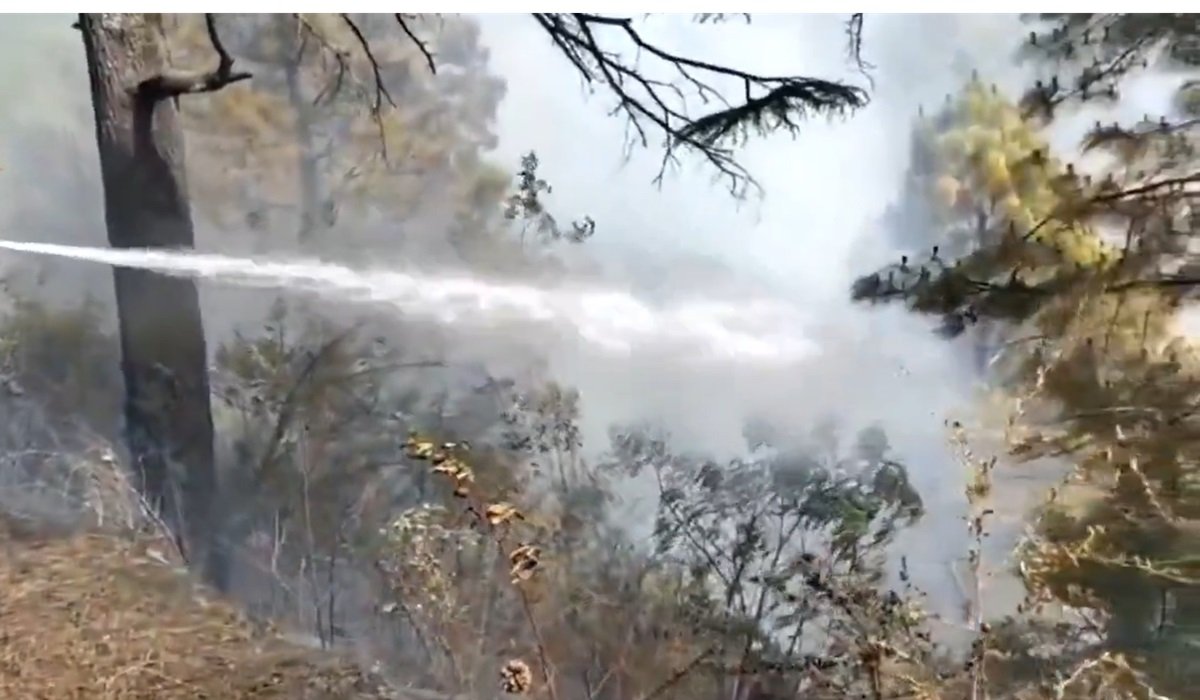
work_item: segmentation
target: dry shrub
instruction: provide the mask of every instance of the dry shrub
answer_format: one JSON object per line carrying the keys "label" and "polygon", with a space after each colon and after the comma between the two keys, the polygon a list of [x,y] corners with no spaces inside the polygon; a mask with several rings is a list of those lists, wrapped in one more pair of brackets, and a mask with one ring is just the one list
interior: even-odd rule
{"label": "dry shrub", "polygon": [[126,470],[117,461],[109,448],[98,448],[83,454],[30,450],[0,454],[0,509],[9,519],[30,521],[42,530],[75,531],[81,529],[97,529],[109,532],[129,532],[143,529],[150,525],[142,499],[135,489]]}

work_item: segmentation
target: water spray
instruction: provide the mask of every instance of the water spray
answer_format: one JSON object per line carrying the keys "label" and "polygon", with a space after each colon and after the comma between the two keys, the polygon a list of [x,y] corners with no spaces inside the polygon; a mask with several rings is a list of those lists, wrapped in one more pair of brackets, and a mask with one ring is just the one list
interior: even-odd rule
{"label": "water spray", "polygon": [[695,300],[654,307],[625,291],[592,287],[563,286],[545,287],[505,282],[491,282],[465,275],[445,275],[389,270],[361,270],[310,258],[267,259],[164,249],[120,249],[0,240],[0,249],[159,272],[167,275],[204,279],[240,287],[282,289],[312,293],[323,298],[389,306],[441,324],[493,328],[497,325],[531,323],[573,328],[584,341],[604,351],[622,354],[646,347],[687,353],[687,359],[722,359],[742,363],[792,363],[812,353],[814,345],[800,333],[804,321],[795,306],[765,299],[729,301]]}

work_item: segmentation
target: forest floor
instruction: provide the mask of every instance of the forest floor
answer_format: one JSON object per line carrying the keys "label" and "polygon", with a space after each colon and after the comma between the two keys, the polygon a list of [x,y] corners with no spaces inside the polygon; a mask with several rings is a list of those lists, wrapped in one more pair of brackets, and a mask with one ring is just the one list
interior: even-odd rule
{"label": "forest floor", "polygon": [[209,595],[163,554],[170,546],[159,540],[90,533],[63,535],[32,534],[0,518],[0,698],[19,700],[137,700],[278,698],[316,700],[387,698],[383,687],[351,663],[283,642],[276,632],[251,623],[235,608]]}

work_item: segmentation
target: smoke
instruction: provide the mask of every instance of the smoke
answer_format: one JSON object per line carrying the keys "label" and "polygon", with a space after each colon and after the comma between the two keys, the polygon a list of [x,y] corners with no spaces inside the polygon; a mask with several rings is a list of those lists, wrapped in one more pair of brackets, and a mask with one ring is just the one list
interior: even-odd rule
{"label": "smoke", "polygon": [[[871,422],[882,425],[935,513],[930,527],[943,528],[960,513],[961,475],[944,448],[943,419],[970,400],[973,374],[958,348],[935,338],[925,323],[898,310],[875,311],[851,306],[846,293],[852,276],[897,255],[875,225],[897,191],[906,166],[910,123],[920,104],[934,105],[961,85],[972,67],[1017,85],[1022,77],[1009,63],[1017,20],[1013,17],[869,16],[866,23],[865,58],[875,65],[872,104],[846,119],[812,120],[797,138],[775,137],[751,142],[741,159],[764,187],[764,199],[737,203],[697,164],[687,161],[657,189],[651,184],[661,158],[653,143],[624,155],[625,124],[606,114],[612,103],[602,94],[590,95],[533,22],[517,15],[480,17],[493,71],[507,79],[508,91],[501,108],[495,162],[515,165],[521,152],[537,150],[545,178],[556,186],[547,203],[562,219],[588,214],[597,219],[597,234],[567,258],[599,264],[608,282],[669,303],[702,292],[728,297],[772,296],[798,309],[783,332],[801,335],[817,349],[801,363],[682,363],[680,352],[659,348],[620,355],[590,352],[575,343],[543,343],[551,374],[583,394],[583,433],[590,453],[601,451],[612,424],[650,419],[663,425],[682,447],[728,457],[744,452],[743,427],[748,418],[765,419],[785,430],[798,430],[828,415],[839,417],[850,432]],[[794,73],[866,82],[847,58],[842,16],[761,16],[751,25],[696,26],[681,16],[653,18],[646,32],[683,52],[765,73]],[[40,97],[35,112],[70,113],[57,128],[83,144],[76,167],[96,182],[82,54],[66,17],[12,18],[6,26],[37,26],[41,32],[5,44],[21,54],[49,57],[28,67],[25,81],[68,88]],[[73,200],[68,221],[5,232],[4,238],[103,246],[102,211],[94,190]],[[205,318],[216,341],[266,307],[272,296],[204,287]],[[529,345],[526,337],[471,346],[472,359],[508,364]],[[51,193],[64,178],[29,155],[3,177],[30,180]],[[68,262],[66,280],[86,275],[94,295],[110,298],[109,282],[91,266]],[[941,539],[946,551],[928,551],[912,561],[926,560],[937,576],[962,549]],[[200,223],[199,246],[216,252],[227,240]],[[14,119],[4,124],[6,143],[18,143],[23,129]],[[81,290],[47,288],[42,294],[70,299]]]}
{"label": "smoke", "polygon": [[[978,64],[1008,68],[1016,18],[916,17],[867,17],[864,57],[875,65],[872,105],[847,119],[813,120],[795,140],[782,136],[754,141],[744,150],[743,161],[764,187],[765,198],[739,203],[726,196],[704,169],[688,161],[656,190],[650,183],[660,164],[654,144],[623,157],[624,123],[606,115],[611,103],[603,94],[587,95],[568,63],[559,60],[536,26],[519,17],[483,17],[494,66],[503,76],[538,75],[538,79],[511,80],[500,118],[500,159],[533,147],[543,158],[546,179],[557,184],[552,202],[568,214],[589,213],[597,219],[600,233],[586,245],[615,274],[627,276],[634,285],[651,284],[644,272],[673,271],[677,286],[709,284],[715,272],[696,258],[717,259],[724,268],[720,285],[767,289],[793,300],[807,315],[806,332],[826,350],[803,366],[768,375],[745,369],[701,376],[654,364],[627,363],[617,368],[584,366],[574,358],[555,358],[555,365],[581,387],[594,431],[617,417],[651,411],[688,443],[727,453],[742,449],[741,423],[751,412],[788,422],[809,420],[815,413],[845,414],[851,422],[872,418],[883,422],[894,439],[920,443],[940,429],[942,414],[969,386],[953,348],[931,338],[921,321],[852,307],[845,293],[854,275],[897,255],[875,225],[896,192],[907,164],[910,125],[920,103],[934,105],[964,81],[973,64],[953,66],[945,58],[959,51]],[[761,16],[751,25],[696,26],[686,17],[653,17],[645,31],[674,49],[770,74],[796,73],[866,82],[847,59],[843,17]],[[937,46],[912,42],[917,35],[945,37]]]}
{"label": "smoke", "polygon": [[[612,104],[601,94],[590,96],[533,26],[516,17],[485,17],[482,23],[497,71],[509,76],[538,74],[538,79],[511,80],[500,118],[502,160],[531,147],[543,157],[547,179],[557,184],[553,203],[569,213],[592,213],[600,231],[587,248],[634,284],[646,284],[641,271],[675,271],[681,285],[706,284],[715,272],[697,258],[721,261],[721,285],[765,288],[794,301],[806,316],[804,332],[818,348],[811,358],[785,369],[747,366],[694,369],[648,357],[601,364],[579,356],[554,356],[551,366],[583,393],[586,435],[593,440],[612,422],[637,418],[658,419],[685,446],[730,456],[744,450],[743,423],[752,416],[795,432],[828,415],[839,419],[847,433],[873,423],[882,426],[927,502],[929,516],[902,544],[918,582],[948,601],[960,599],[950,568],[965,554],[963,470],[947,448],[945,420],[971,408],[977,373],[964,346],[935,338],[928,323],[896,309],[867,309],[851,305],[846,296],[852,278],[903,253],[878,225],[882,214],[897,195],[908,163],[910,129],[919,107],[936,108],[947,94],[957,92],[973,70],[1015,92],[1029,77],[1011,60],[1022,29],[1014,16],[867,16],[863,58],[874,65],[872,104],[847,119],[812,120],[795,139],[779,136],[751,142],[741,158],[766,190],[763,199],[739,203],[724,195],[705,170],[688,162],[656,189],[650,185],[659,163],[655,148],[636,149],[627,161],[616,147],[625,138],[624,124],[605,115]],[[748,26],[696,27],[685,17],[651,18],[645,31],[683,54],[698,54],[768,74],[795,73],[866,82],[847,58],[843,16],[761,16]],[[997,554],[1012,539],[996,537]]]}
{"label": "smoke", "polygon": [[[652,144],[626,159],[616,148],[596,149],[597,143],[622,144],[625,125],[605,115],[613,103],[600,93],[591,96],[534,26],[517,17],[484,17],[484,34],[493,49],[492,62],[504,76],[537,75],[537,79],[511,80],[501,115],[501,158],[532,147],[544,158],[547,178],[559,184],[554,202],[569,212],[591,212],[602,229],[588,249],[634,285],[650,283],[643,275],[674,271],[679,286],[711,284],[716,272],[700,260],[721,261],[720,285],[765,288],[793,300],[806,316],[805,332],[818,351],[788,369],[742,366],[696,370],[647,357],[601,365],[576,356],[554,357],[554,369],[583,391],[588,436],[598,436],[609,423],[637,416],[662,420],[682,444],[729,455],[744,448],[740,427],[752,415],[794,430],[832,414],[851,430],[873,422],[883,427],[927,501],[929,516],[902,544],[921,583],[946,600],[960,600],[963,591],[950,570],[965,552],[963,485],[965,471],[948,449],[944,421],[970,412],[980,375],[967,347],[935,338],[927,323],[898,309],[866,309],[849,304],[846,292],[854,276],[915,251],[899,249],[897,241],[926,236],[886,236],[878,221],[897,196],[909,158],[910,130],[919,107],[934,111],[974,73],[1016,97],[1039,76],[1014,58],[1026,29],[1015,15],[867,15],[863,57],[874,65],[872,104],[847,119],[813,120],[795,140],[782,135],[750,142],[741,158],[767,191],[762,201],[734,202],[709,180],[709,173],[689,162],[657,191],[650,184],[660,162]],[[844,16],[755,16],[752,26],[697,27],[682,16],[650,18],[645,32],[684,54],[698,54],[768,74],[797,73],[863,81],[846,57]],[[1047,135],[1057,152],[1072,154],[1095,119],[1134,119],[1166,113],[1179,76],[1149,74],[1130,81],[1116,110],[1081,109],[1057,121]],[[1002,471],[997,488],[1005,494],[998,521],[1017,522],[1041,492],[1023,473],[1008,484]],[[1019,529],[1014,525],[994,534],[985,553],[991,567],[1004,569]],[[1011,579],[990,594],[989,604],[1003,610],[1020,595]]]}
{"label": "smoke", "polygon": [[[914,570],[930,588],[946,587],[948,565],[963,555],[962,541],[944,534],[960,531],[962,472],[945,447],[944,421],[949,414],[969,408],[977,375],[962,346],[936,339],[927,323],[896,309],[868,310],[850,304],[847,290],[854,276],[901,253],[877,226],[884,209],[897,195],[907,163],[911,122],[921,104],[934,108],[975,70],[1013,94],[1031,78],[1011,61],[1021,29],[1015,16],[867,16],[863,45],[874,85],[871,105],[845,119],[815,119],[794,139],[782,136],[751,141],[741,159],[764,187],[765,198],[737,203],[697,163],[687,160],[656,189],[651,183],[661,160],[655,142],[624,154],[625,124],[607,114],[613,102],[599,90],[593,96],[532,20],[523,16],[480,17],[493,71],[508,80],[501,108],[494,162],[510,167],[529,149],[539,153],[543,176],[555,185],[547,205],[563,219],[587,214],[597,221],[596,237],[566,255],[568,269],[598,265],[596,276],[636,299],[679,304],[700,293],[721,299],[774,298],[793,310],[781,332],[801,337],[813,350],[798,362],[685,363],[687,351],[657,347],[612,355],[567,342],[538,343],[553,377],[582,391],[584,440],[592,454],[603,449],[612,424],[650,419],[663,425],[682,447],[728,457],[744,452],[743,426],[749,418],[765,419],[786,430],[798,430],[825,416],[839,417],[849,432],[872,422],[882,426],[930,507],[926,525],[906,543]],[[104,246],[102,214],[82,52],[66,16],[12,16],[2,26],[10,82],[19,73],[21,84],[0,84],[6,103],[0,121],[6,150],[0,193],[16,191],[16,181],[36,183],[47,212],[2,235],[7,239]],[[697,26],[681,15],[651,18],[646,33],[679,51],[765,73],[793,73],[866,82],[847,58],[843,16],[759,16],[749,25]],[[274,294],[205,288],[203,293],[209,333],[219,342],[235,324],[259,318]],[[44,115],[54,116],[54,129],[78,143],[79,191],[68,189],[61,164],[39,159],[37,151],[15,149]],[[110,280],[90,264],[69,262],[56,279],[76,282],[42,286],[44,297],[72,300],[84,291],[110,300]],[[492,329],[489,342],[468,344],[468,358],[509,367],[529,351],[529,338]],[[200,223],[199,246],[216,253],[231,239]],[[1055,143],[1074,147],[1082,117],[1055,134]],[[28,267],[25,256],[0,261],[8,269]],[[405,222],[406,228],[435,224],[435,218]],[[18,72],[11,61],[37,56]],[[7,197],[0,205],[8,210],[18,204]]]}
{"label": "smoke", "polygon": [[[938,612],[956,614],[967,596],[964,480],[968,474],[947,445],[946,419],[968,418],[978,399],[979,373],[971,346],[934,337],[928,323],[897,308],[871,309],[850,305],[845,294],[854,276],[917,251],[901,249],[904,240],[928,240],[926,232],[883,231],[880,216],[897,199],[909,157],[910,131],[919,108],[934,111],[976,72],[1016,98],[1040,75],[1014,58],[1026,29],[1015,15],[866,16],[865,58],[874,65],[872,104],[847,119],[813,120],[795,140],[782,136],[752,141],[741,157],[766,190],[765,199],[738,204],[725,196],[702,168],[688,162],[657,190],[650,185],[660,163],[653,144],[625,159],[617,149],[596,149],[596,143],[621,144],[625,125],[605,115],[612,104],[601,92],[591,96],[533,27],[516,17],[486,17],[483,22],[494,65],[503,75],[538,75],[537,79],[511,80],[501,115],[501,158],[532,147],[544,158],[546,177],[558,185],[553,201],[567,213],[592,213],[601,230],[587,249],[635,286],[655,284],[647,276],[673,274],[676,288],[717,283],[725,287],[764,288],[794,301],[806,317],[805,332],[818,350],[803,362],[785,369],[744,366],[695,370],[644,356],[613,365],[578,356],[554,356],[553,369],[582,390],[587,438],[594,440],[612,422],[639,416],[663,421],[681,445],[728,455],[743,450],[742,423],[753,415],[795,432],[830,414],[849,432],[871,423],[880,424],[925,499],[928,515],[897,544]],[[752,26],[695,27],[684,17],[652,17],[646,32],[685,54],[701,53],[717,61],[743,63],[763,73],[795,73],[862,80],[846,59],[842,16],[756,16]],[[1025,591],[1009,572],[1024,517],[1061,471],[1049,463],[1001,470],[996,475],[996,512],[984,551],[987,613],[1010,613]],[[1166,113],[1177,77],[1150,74],[1128,82],[1116,111],[1107,115],[1092,108],[1062,115],[1047,134],[1057,152],[1073,155],[1094,119],[1126,119]],[[999,440],[976,447],[1004,455]],[[652,503],[650,485],[633,495]]]}

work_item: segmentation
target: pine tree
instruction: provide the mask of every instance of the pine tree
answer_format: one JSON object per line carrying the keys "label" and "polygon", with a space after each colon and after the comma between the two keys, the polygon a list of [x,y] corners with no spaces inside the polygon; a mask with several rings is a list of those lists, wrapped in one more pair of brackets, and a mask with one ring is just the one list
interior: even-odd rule
{"label": "pine tree", "polygon": [[857,281],[853,296],[862,300],[902,300],[914,311],[942,315],[945,330],[954,335],[985,323],[999,328],[1004,343],[994,369],[1009,398],[1008,435],[1013,456],[1025,460],[1054,456],[1074,466],[1068,483],[1052,491],[1022,560],[1033,606],[1050,602],[1089,613],[1102,631],[1097,650],[1128,654],[1159,691],[1171,694],[1193,687],[1199,678],[1187,655],[1200,621],[1200,475],[1195,464],[1200,442],[1194,407],[1200,396],[1200,358],[1193,343],[1180,337],[1179,320],[1200,280],[1192,272],[1191,238],[1198,233],[1195,119],[1148,115],[1135,125],[1097,121],[1084,140],[1078,164],[1054,153],[1038,131],[1055,116],[1081,102],[1120,99],[1120,79],[1147,64],[1157,48],[1170,58],[1195,66],[1195,20],[1175,16],[1068,16],[1026,42],[1057,70],[1014,104],[977,80],[916,128],[914,174],[908,185],[920,202],[902,211],[928,224],[927,250]]}

